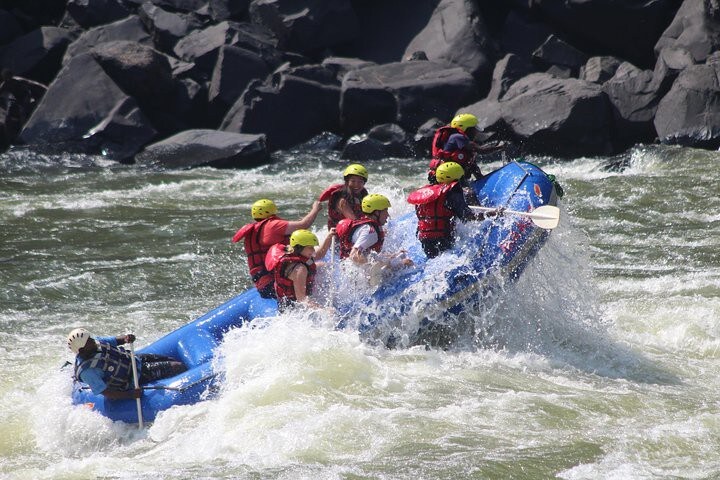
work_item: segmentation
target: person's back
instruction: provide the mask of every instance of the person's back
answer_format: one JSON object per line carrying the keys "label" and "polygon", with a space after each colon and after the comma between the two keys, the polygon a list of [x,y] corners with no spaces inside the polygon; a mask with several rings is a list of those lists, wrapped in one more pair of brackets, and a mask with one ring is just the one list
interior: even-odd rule
{"label": "person's back", "polygon": [[312,209],[304,218],[296,221],[289,221],[279,217],[277,206],[269,199],[260,199],[254,203],[251,209],[251,215],[254,219],[254,223],[247,224],[237,231],[232,240],[233,244],[243,239],[248,263],[249,272],[252,280],[260,295],[264,298],[275,298],[274,275],[265,267],[265,259],[270,248],[276,244],[288,244],[291,235],[294,231],[307,228],[313,223],[320,209],[319,202],[314,202]]}
{"label": "person's back", "polygon": [[455,222],[457,218],[463,221],[474,219],[485,218],[481,215],[473,214],[467,204],[459,180],[463,178],[464,172],[462,167],[456,162],[446,162],[437,167],[436,173],[437,183],[428,185],[408,195],[408,202],[415,205],[416,213],[418,220],[417,236],[427,257],[432,258],[453,247],[455,239]]}

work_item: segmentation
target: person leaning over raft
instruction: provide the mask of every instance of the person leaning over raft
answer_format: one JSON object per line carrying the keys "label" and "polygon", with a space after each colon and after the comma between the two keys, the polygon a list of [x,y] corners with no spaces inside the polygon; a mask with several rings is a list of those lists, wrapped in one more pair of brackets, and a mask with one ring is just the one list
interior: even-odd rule
{"label": "person leaning over raft", "polygon": [[343,172],[344,184],[338,184],[328,187],[319,197],[320,202],[328,200],[328,229],[334,228],[343,218],[354,220],[362,215],[361,204],[364,197],[368,194],[365,185],[369,177],[366,168],[359,164],[351,164]]}
{"label": "person leaning over raft", "polygon": [[392,255],[380,255],[384,242],[384,232],[382,227],[387,223],[389,216],[390,201],[382,194],[369,194],[362,200],[362,207],[363,215],[356,220],[345,219],[338,224],[337,233],[340,245],[340,259],[350,258],[354,263],[362,265],[372,261],[381,263],[392,268],[397,268],[405,266],[411,266],[413,263],[411,259],[405,258],[402,252]]}
{"label": "person leaning over raft", "polygon": [[275,298],[275,292],[273,274],[265,268],[265,257],[272,246],[279,243],[287,245],[289,236],[298,229],[307,229],[314,222],[320,210],[320,201],[315,201],[310,211],[302,219],[295,221],[284,220],[277,215],[278,210],[273,201],[266,199],[262,199],[255,202],[251,208],[251,214],[255,222],[247,224],[237,231],[231,242],[236,243],[243,239],[250,275],[258,291],[263,298]]}
{"label": "person leaning over raft", "polygon": [[[140,398],[142,394],[142,389],[130,389],[133,384],[131,354],[119,345],[135,342],[135,335],[129,334],[113,337],[93,337],[86,329],[78,328],[70,332],[67,339],[68,347],[76,355],[75,364],[75,379],[88,384],[94,394],[101,394],[109,399],[133,399]],[[152,354],[138,354],[135,359],[140,385],[156,380],[173,376],[183,372],[187,369],[182,362],[170,357]]]}
{"label": "person leaning over raft", "polygon": [[445,162],[438,166],[436,172],[436,179],[438,183],[427,185],[411,193],[408,197],[408,202],[414,205],[418,219],[417,235],[428,258],[434,258],[444,251],[452,248],[455,240],[455,224],[456,218],[464,222],[470,220],[481,220],[488,216],[494,216],[501,212],[473,213],[468,206],[459,181],[464,175],[464,169],[456,162]]}
{"label": "person leaning over raft", "polygon": [[324,257],[330,246],[332,237],[336,234],[333,228],[329,233],[322,244],[316,251],[315,247],[319,245],[318,237],[309,230],[302,229],[294,232],[290,237],[289,246],[278,244],[273,246],[268,253],[266,260],[266,268],[273,273],[276,296],[278,303],[278,308],[281,312],[298,302],[312,307],[321,308],[319,304],[310,298],[313,292],[314,280],[317,268],[315,259]]}
{"label": "person leaning over raft", "polygon": [[450,124],[439,128],[435,134],[431,146],[432,159],[429,165],[428,180],[430,184],[436,183],[435,171],[443,162],[452,161],[460,164],[465,172],[464,181],[469,180],[472,174],[479,180],[483,175],[475,159],[477,153],[483,154],[490,153],[505,148],[505,143],[499,142],[490,144],[480,145],[473,140],[477,134],[478,119],[474,114],[462,113],[455,116]]}

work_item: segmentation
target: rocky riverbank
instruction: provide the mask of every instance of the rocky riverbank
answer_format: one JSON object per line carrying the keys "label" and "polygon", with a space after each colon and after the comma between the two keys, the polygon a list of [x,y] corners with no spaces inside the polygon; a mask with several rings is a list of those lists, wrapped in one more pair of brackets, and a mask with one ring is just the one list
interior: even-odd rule
{"label": "rocky riverbank", "polygon": [[360,160],[396,156],[427,156],[429,135],[460,110],[477,115],[486,139],[511,141],[520,151],[565,157],[616,154],[637,143],[657,142],[712,149],[720,147],[720,5],[715,0],[507,0],[499,3],[474,0],[230,0],[11,0],[0,3],[0,67],[6,70],[0,93],[0,145],[26,145],[35,150],[98,153],[121,162],[184,168],[199,165],[246,167],[269,162],[273,151],[292,148],[330,131],[347,158]]}

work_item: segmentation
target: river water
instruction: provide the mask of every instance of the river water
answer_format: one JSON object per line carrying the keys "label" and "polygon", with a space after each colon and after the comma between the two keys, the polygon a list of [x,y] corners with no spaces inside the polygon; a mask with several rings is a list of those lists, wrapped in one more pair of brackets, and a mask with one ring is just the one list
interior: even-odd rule
{"label": "river water", "polygon": [[[16,479],[164,478],[335,479],[478,479],[720,478],[720,196],[720,153],[647,145],[613,158],[582,158],[564,163],[552,158],[528,158],[558,178],[564,188],[561,223],[518,281],[508,285],[475,319],[487,330],[483,340],[445,351],[419,347],[391,350],[362,342],[352,330],[337,331],[306,318],[283,317],[268,321],[264,327],[233,330],[219,350],[227,381],[217,399],[167,410],[146,430],[112,421],[70,403],[71,371],[60,368],[71,356],[63,340],[70,329],[82,325],[99,334],[136,333],[140,348],[249,287],[242,248],[229,242],[236,229],[249,221],[248,209],[256,198],[273,197],[285,218],[300,218],[323,188],[337,181],[345,164],[335,153],[311,150],[282,153],[274,165],[248,170],[152,171],[83,156],[45,156],[19,151],[0,156],[0,477]],[[390,196],[393,217],[411,211],[403,199],[412,188],[423,184],[425,162],[394,159],[369,164],[369,190]],[[624,164],[624,169],[606,169],[609,163]]]}

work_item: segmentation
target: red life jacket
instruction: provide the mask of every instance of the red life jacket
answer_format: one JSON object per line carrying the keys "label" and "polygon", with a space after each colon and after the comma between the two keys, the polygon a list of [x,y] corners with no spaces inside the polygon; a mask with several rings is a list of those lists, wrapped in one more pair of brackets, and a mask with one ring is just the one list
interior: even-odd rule
{"label": "red life jacket", "polygon": [[265,266],[265,258],[269,248],[261,245],[262,232],[264,228],[269,220],[279,218],[276,216],[272,216],[260,221],[243,226],[233,237],[232,242],[235,243],[244,238],[244,245],[248,260],[249,271],[253,282],[258,290],[261,291],[273,282],[273,275]]}
{"label": "red life jacket", "polygon": [[357,217],[362,216],[363,212],[361,207],[363,198],[369,193],[364,187],[357,195],[345,190],[345,184],[337,184],[329,187],[319,196],[319,201],[329,201],[328,206],[328,221],[327,223],[328,229],[335,227],[339,222],[345,218],[343,214],[337,209],[338,202],[342,197],[346,200]]}
{"label": "red life jacket", "polygon": [[276,296],[279,304],[286,304],[297,301],[292,280],[288,276],[289,267],[294,264],[301,263],[307,267],[308,271],[306,292],[309,297],[312,293],[317,267],[313,259],[287,252],[282,244],[277,244],[272,247],[268,253],[266,263],[266,267],[272,271],[274,276]]}
{"label": "red life jacket", "polygon": [[348,258],[353,246],[352,237],[356,229],[363,225],[368,224],[374,229],[378,237],[378,241],[369,248],[380,253],[384,242],[384,232],[380,225],[372,218],[363,215],[357,220],[344,219],[337,224],[336,231],[339,241],[339,249],[340,259]]}
{"label": "red life jacket", "polygon": [[455,224],[453,212],[445,206],[445,201],[447,196],[450,191],[458,182],[452,182],[448,184],[442,184],[428,185],[411,193],[408,197],[407,201],[415,206],[418,219],[417,235],[420,240],[425,240],[443,238],[448,238],[453,234]]}
{"label": "red life jacket", "polygon": [[430,175],[434,178],[437,167],[444,162],[451,161],[456,162],[462,166],[468,177],[473,167],[474,153],[467,148],[451,151],[443,150],[450,136],[457,133],[467,137],[464,132],[456,128],[449,126],[444,126],[437,130],[433,139],[431,152],[432,154],[432,159],[429,165],[428,175]]}

